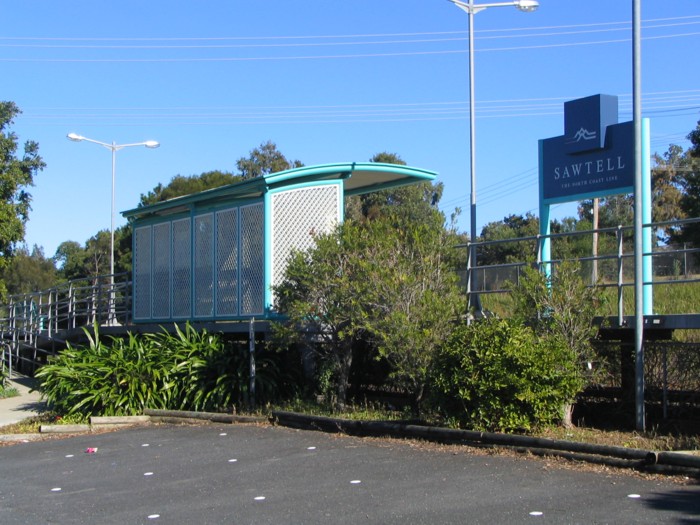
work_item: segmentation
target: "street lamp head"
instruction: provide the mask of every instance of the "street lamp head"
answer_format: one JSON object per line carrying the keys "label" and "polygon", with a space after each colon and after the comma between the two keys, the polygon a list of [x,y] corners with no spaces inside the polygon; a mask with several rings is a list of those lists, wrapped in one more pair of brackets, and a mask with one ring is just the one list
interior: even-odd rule
{"label": "street lamp head", "polygon": [[539,6],[539,2],[536,0],[517,0],[515,6],[520,10],[526,12],[532,12],[536,10]]}
{"label": "street lamp head", "polygon": [[84,140],[84,137],[75,133],[69,133],[67,136],[68,139],[72,141],[79,142]]}
{"label": "street lamp head", "polygon": [[148,140],[150,141],[146,141],[144,144],[147,148],[151,148],[154,149],[159,147],[160,146],[159,142],[152,140]]}

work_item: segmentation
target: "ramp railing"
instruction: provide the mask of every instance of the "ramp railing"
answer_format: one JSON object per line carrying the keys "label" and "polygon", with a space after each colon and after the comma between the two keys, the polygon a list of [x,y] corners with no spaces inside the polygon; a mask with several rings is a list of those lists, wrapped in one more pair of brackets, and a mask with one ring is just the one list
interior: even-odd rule
{"label": "ramp railing", "polygon": [[34,368],[45,361],[47,357],[74,337],[82,334],[82,328],[95,325],[104,326],[123,326],[131,323],[131,284],[128,273],[94,277],[72,280],[45,291],[14,295],[10,296],[7,304],[0,306],[0,341],[2,345],[2,364],[8,368],[15,366]]}

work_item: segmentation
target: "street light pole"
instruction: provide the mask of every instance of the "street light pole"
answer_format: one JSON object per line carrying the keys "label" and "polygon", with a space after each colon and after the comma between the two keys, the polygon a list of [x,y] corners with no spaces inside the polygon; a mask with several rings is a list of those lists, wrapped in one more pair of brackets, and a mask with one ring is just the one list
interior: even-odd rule
{"label": "street light pole", "polygon": [[513,6],[524,12],[533,12],[539,7],[539,2],[535,0],[515,0],[507,2],[476,4],[471,0],[467,3],[459,0],[448,0],[468,14],[469,44],[468,54],[469,66],[469,101],[470,123],[470,230],[470,245],[468,258],[469,262],[468,288],[469,308],[477,313],[481,312],[482,308],[479,294],[473,291],[478,288],[478,275],[475,269],[477,262],[476,240],[477,236],[476,209],[476,122],[475,99],[475,68],[474,45],[474,15],[490,7],[498,7]]}
{"label": "street light pole", "polygon": [[[74,133],[70,133],[66,136],[69,140],[77,142],[83,141],[95,143],[111,150],[112,154],[112,168],[111,211],[111,218],[110,235],[111,239],[110,250],[110,304],[114,290],[115,256],[115,248],[114,244],[115,232],[115,191],[116,169],[116,152],[127,147],[144,146],[148,148],[157,148],[161,145],[156,141],[148,141],[136,143],[122,144],[117,144],[113,141],[111,144],[95,140]],[[110,305],[110,315],[114,314]]]}

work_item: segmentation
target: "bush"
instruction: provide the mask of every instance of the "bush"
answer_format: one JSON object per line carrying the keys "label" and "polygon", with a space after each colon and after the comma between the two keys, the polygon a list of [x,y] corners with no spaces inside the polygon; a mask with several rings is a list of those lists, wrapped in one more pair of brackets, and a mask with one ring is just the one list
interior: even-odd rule
{"label": "bush", "polygon": [[571,402],[583,384],[577,371],[576,355],[561,340],[553,337],[538,338],[532,330],[520,323],[506,320],[492,319],[459,326],[438,353],[435,363],[432,385],[435,408],[448,420],[467,428],[485,431],[527,431],[562,420],[564,405]]}
{"label": "bush", "polygon": [[[248,399],[248,354],[236,345],[225,345],[219,337],[204,330],[199,332],[188,325],[184,331],[177,329],[174,336],[164,331],[156,334],[130,335],[125,339],[110,337],[103,342],[97,333],[93,339],[88,333],[89,343],[87,347],[68,347],[35,374],[41,383],[41,390],[50,407],[61,414],[104,415],[129,415],[142,413],[144,408],[216,411],[231,408],[234,403]],[[255,376],[258,399],[268,399],[276,394],[277,368],[271,359],[259,359]]]}

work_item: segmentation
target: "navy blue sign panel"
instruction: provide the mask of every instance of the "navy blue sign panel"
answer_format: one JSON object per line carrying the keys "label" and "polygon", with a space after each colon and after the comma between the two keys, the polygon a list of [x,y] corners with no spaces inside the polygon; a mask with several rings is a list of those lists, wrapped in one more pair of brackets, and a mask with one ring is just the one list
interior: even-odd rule
{"label": "navy blue sign panel", "polygon": [[634,128],[632,122],[617,124],[617,97],[605,95],[592,96],[565,103],[565,135],[539,141],[540,183],[540,198],[542,204],[561,203],[614,194],[632,192],[634,185]]}
{"label": "navy blue sign panel", "polygon": [[608,126],[618,124],[618,100],[616,96],[606,95],[596,95],[567,102],[565,102],[565,144],[566,152],[570,154],[580,153],[605,147],[606,131]]}

